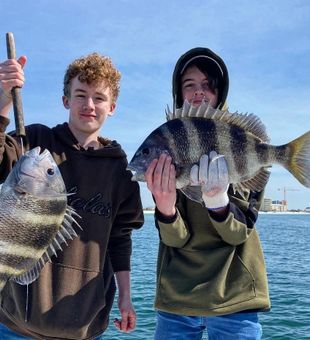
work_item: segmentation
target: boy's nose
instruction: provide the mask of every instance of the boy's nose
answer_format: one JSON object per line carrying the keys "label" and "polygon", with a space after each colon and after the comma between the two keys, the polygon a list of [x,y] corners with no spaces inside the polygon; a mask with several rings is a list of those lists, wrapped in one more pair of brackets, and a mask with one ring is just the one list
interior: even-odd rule
{"label": "boy's nose", "polygon": [[85,110],[90,108],[94,108],[94,106],[95,106],[93,101],[92,98],[86,98],[83,108]]}

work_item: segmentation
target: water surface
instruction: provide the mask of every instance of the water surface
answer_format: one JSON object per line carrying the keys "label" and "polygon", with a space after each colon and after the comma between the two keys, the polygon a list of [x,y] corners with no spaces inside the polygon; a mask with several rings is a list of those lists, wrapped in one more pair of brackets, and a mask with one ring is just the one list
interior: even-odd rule
{"label": "water surface", "polygon": [[[272,309],[267,313],[260,313],[260,318],[263,328],[263,339],[293,340],[310,339],[310,214],[260,214],[257,225],[258,230],[264,251],[267,268]],[[136,330],[129,334],[124,334],[117,331],[111,321],[109,328],[104,335],[104,339],[115,340],[152,340],[155,324],[155,316],[153,305],[155,286],[155,277],[158,241],[158,236],[153,220],[153,214],[145,214],[145,225],[140,230],[133,233],[132,282],[132,291],[133,301],[138,318]],[[118,310],[115,305],[111,314],[111,320],[119,316]]]}

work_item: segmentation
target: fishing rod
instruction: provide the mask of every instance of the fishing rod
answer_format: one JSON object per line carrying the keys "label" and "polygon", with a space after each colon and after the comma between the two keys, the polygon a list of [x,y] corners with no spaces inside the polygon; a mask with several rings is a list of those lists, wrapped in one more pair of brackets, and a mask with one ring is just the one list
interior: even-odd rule
{"label": "fishing rod", "polygon": [[[15,120],[16,136],[20,137],[20,141],[22,150],[22,154],[24,154],[23,139],[26,135],[25,130],[23,110],[22,105],[21,88],[17,87],[14,87],[11,92],[12,93],[13,105],[14,116]],[[6,32],[7,53],[8,59],[16,59],[16,54],[14,38],[13,33],[9,32],[7,34]]]}

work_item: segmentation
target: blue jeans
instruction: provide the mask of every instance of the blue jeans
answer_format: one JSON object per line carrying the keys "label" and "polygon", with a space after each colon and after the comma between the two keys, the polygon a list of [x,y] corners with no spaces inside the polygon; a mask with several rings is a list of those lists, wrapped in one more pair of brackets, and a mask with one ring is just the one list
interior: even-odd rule
{"label": "blue jeans", "polygon": [[31,340],[31,338],[23,336],[24,335],[19,335],[19,334],[14,332],[2,324],[0,322],[0,339],[3,340]]}
{"label": "blue jeans", "polygon": [[185,316],[159,311],[157,311],[157,321],[154,340],[201,340],[205,329],[207,330],[209,340],[259,340],[262,336],[262,328],[259,322],[257,313],[238,313],[227,315],[212,317]]}

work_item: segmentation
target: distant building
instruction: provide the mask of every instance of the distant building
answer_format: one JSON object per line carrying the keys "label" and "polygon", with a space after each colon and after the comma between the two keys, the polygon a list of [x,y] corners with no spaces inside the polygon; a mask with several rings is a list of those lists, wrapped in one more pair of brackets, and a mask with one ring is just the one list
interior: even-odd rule
{"label": "distant building", "polygon": [[272,211],[272,200],[268,198],[264,198],[262,205],[260,209],[260,210],[265,212]]}
{"label": "distant building", "polygon": [[284,201],[272,201],[272,211],[277,212],[286,212],[287,210],[287,206],[286,201],[282,202]]}
{"label": "distant building", "polygon": [[306,207],[304,211],[310,213],[310,207]]}
{"label": "distant building", "polygon": [[282,201],[276,200],[272,201],[272,200],[268,198],[264,198],[262,205],[260,210],[266,212],[285,212],[288,210],[287,207],[287,203],[286,201]]}

